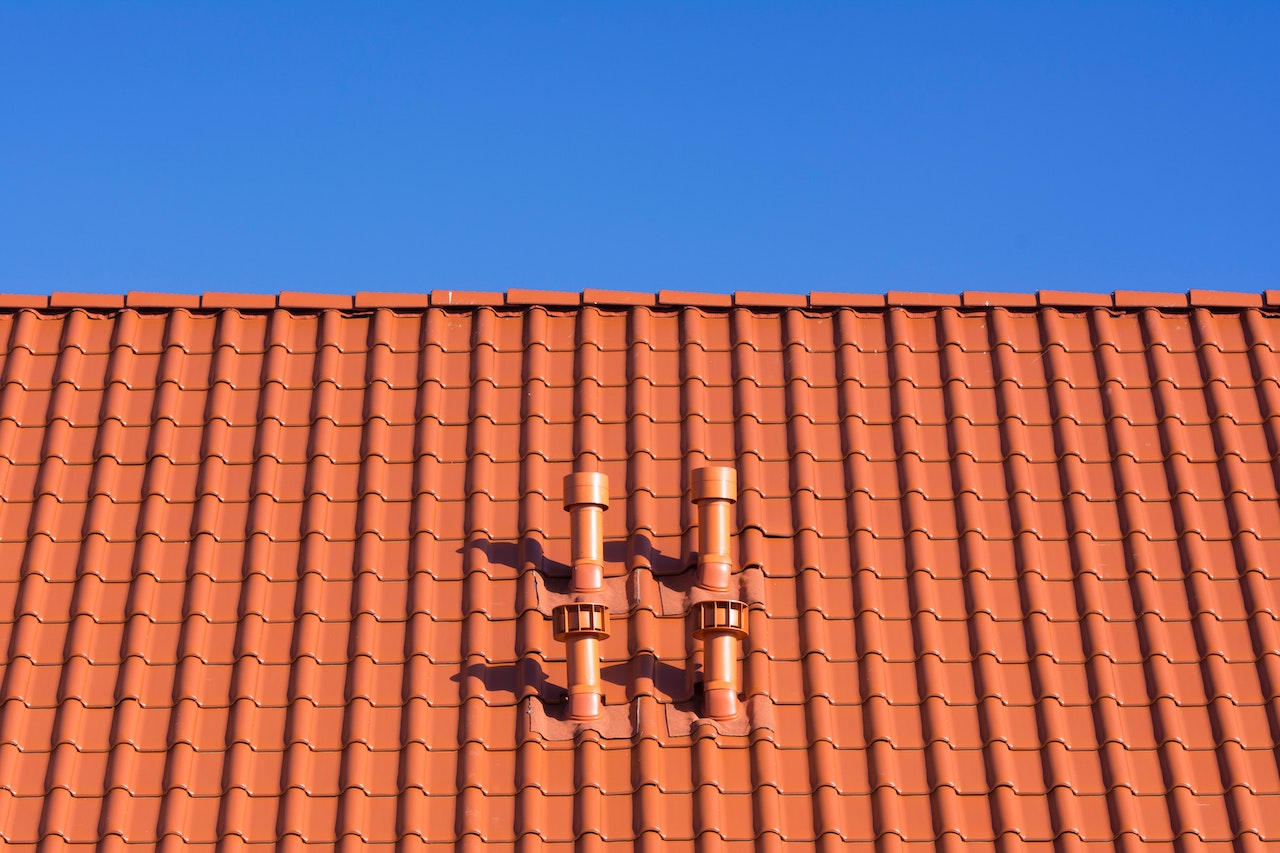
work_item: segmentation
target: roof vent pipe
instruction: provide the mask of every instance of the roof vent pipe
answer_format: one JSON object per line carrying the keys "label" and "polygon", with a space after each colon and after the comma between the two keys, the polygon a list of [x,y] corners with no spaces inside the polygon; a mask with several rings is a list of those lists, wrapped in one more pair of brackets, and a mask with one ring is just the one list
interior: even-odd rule
{"label": "roof vent pipe", "polygon": [[603,605],[591,603],[572,603],[559,605],[552,610],[554,638],[567,644],[568,695],[568,717],[577,720],[593,720],[601,716],[600,641],[609,636],[608,608]]}
{"label": "roof vent pipe", "polygon": [[722,592],[729,592],[731,571],[730,538],[732,506],[737,496],[737,477],[735,468],[727,466],[709,466],[693,470],[693,501],[698,506],[699,520],[699,551],[696,584],[705,589]]}
{"label": "roof vent pipe", "polygon": [[703,662],[705,714],[712,719],[726,720],[735,718],[739,712],[737,677],[738,641],[747,636],[747,607],[744,602],[733,600],[704,600],[695,605],[693,612],[695,626],[692,635],[703,640],[704,646]]}
{"label": "roof vent pipe", "polygon": [[572,568],[571,593],[600,591],[603,585],[603,513],[608,507],[608,476],[602,473],[580,472],[566,476],[564,482],[564,509],[570,513]]}

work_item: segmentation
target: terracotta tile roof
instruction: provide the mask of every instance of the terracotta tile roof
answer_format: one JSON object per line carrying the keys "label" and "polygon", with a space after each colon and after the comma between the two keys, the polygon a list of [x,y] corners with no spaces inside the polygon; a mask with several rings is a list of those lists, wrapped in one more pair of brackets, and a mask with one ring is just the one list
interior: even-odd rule
{"label": "terracotta tile roof", "polygon": [[[0,299],[0,839],[6,849],[306,849],[367,843],[386,849],[656,850],[963,849],[1262,851],[1280,839],[1280,462],[1280,318],[1257,297],[1192,292],[1188,301],[1126,293],[1102,300],[1042,293],[1037,303],[1003,294],[857,296],[814,293],[806,307],[789,298],[586,293],[583,303],[450,291],[421,296],[206,295],[198,306],[147,295]],[[698,538],[689,482],[708,462],[737,468],[734,593],[751,609],[741,657],[742,714],[725,722],[705,718],[688,613]],[[552,637],[551,605],[564,599],[571,558],[561,479],[572,470],[607,473],[612,507],[604,516],[604,588],[613,628],[602,644],[605,713],[593,723],[565,721],[565,646]]]}

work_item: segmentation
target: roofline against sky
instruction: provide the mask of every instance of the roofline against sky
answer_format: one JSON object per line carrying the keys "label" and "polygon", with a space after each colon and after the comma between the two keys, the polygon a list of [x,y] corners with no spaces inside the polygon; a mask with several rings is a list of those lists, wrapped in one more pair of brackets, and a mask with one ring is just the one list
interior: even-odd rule
{"label": "roofline against sky", "polygon": [[663,290],[654,293],[593,289],[578,291],[514,289],[503,291],[436,290],[416,292],[358,292],[352,295],[295,291],[268,293],[210,292],[191,294],[129,291],[126,295],[61,291],[48,295],[0,294],[0,309],[66,310],[75,308],[104,311],[126,308],[160,310],[183,308],[190,309],[290,310],[419,309],[430,307],[518,307],[535,306],[573,308],[585,305],[608,307],[644,306],[779,309],[794,308],[827,309],[842,307],[873,309],[889,307],[922,308],[956,307],[971,308],[1001,307],[1019,309],[1052,308],[1147,308],[1175,309],[1193,307],[1227,309],[1280,308],[1280,288],[1259,293],[1194,289],[1187,292],[1129,291],[1100,292],[1045,290],[1033,292],[1001,292],[967,291],[952,293],[893,291],[885,293],[847,292],[776,293],[754,292],[713,293]]}

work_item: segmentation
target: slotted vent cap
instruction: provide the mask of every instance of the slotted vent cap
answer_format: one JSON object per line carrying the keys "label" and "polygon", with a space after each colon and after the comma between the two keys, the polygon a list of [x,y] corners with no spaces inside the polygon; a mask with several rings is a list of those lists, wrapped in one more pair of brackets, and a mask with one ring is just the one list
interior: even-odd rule
{"label": "slotted vent cap", "polygon": [[553,610],[553,630],[556,641],[563,641],[570,636],[591,635],[603,638],[609,636],[609,612],[605,605],[593,603],[570,603],[556,606]]}
{"label": "slotted vent cap", "polygon": [[697,603],[693,610],[694,627],[693,631],[694,637],[701,637],[712,631],[730,633],[743,638],[747,635],[747,617],[748,609],[745,602],[736,600],[708,600]]}

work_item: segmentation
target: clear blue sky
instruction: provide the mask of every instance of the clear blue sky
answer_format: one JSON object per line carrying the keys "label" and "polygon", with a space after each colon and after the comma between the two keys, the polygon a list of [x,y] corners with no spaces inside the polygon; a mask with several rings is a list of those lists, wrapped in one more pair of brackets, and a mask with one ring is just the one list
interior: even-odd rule
{"label": "clear blue sky", "polygon": [[612,287],[621,289],[768,290],[1156,289],[1280,287],[1280,3],[1197,3],[348,3],[6,3],[0,7],[0,290],[317,290],[321,291]]}

